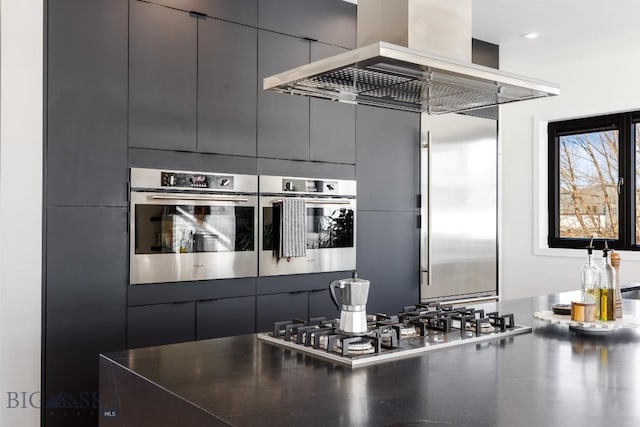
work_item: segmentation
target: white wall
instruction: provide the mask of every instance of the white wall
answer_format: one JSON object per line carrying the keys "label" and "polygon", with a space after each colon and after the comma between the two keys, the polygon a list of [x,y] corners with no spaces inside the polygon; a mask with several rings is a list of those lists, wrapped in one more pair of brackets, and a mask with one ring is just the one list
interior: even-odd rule
{"label": "white wall", "polygon": [[40,385],[41,303],[42,195],[43,21],[43,0],[0,0],[0,242],[0,426],[39,426]]}
{"label": "white wall", "polygon": [[[501,47],[501,69],[559,83],[562,95],[551,99],[538,100],[503,106],[501,120],[502,142],[502,295],[505,299],[549,293],[580,288],[580,268],[586,256],[586,251],[550,249],[546,247],[547,226],[546,121],[564,119],[623,111],[640,110],[640,85],[637,80],[640,67],[640,48],[628,51],[600,54],[593,52],[587,57],[561,60],[551,51],[546,59],[543,55],[533,58],[518,47]],[[621,252],[621,283],[640,282],[640,253]]]}

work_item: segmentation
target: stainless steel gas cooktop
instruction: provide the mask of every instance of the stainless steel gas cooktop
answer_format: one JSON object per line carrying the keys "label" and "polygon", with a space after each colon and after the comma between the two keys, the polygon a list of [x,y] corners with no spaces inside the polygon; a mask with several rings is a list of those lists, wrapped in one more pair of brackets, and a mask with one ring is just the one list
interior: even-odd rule
{"label": "stainless steel gas cooktop", "polygon": [[475,343],[531,332],[532,328],[515,324],[513,314],[501,314],[497,312],[486,313],[485,310],[432,303],[423,305],[405,307],[402,312],[395,315],[378,314],[368,316],[368,331],[360,335],[348,335],[340,332],[338,328],[338,320],[328,320],[324,318],[316,318],[306,322],[295,320],[276,322],[272,332],[257,334],[260,340],[321,359],[352,367],[360,367],[414,356],[430,351],[464,344]]}

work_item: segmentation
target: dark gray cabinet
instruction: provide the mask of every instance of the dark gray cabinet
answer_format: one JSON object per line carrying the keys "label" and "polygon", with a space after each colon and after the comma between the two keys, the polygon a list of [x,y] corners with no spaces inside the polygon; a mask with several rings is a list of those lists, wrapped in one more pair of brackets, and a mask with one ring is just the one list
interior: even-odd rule
{"label": "dark gray cabinet", "polygon": [[320,290],[313,290],[308,292],[309,314],[309,318],[324,317],[327,319],[332,319],[339,318],[340,315],[338,309],[332,300],[328,289],[322,289]]}
{"label": "dark gray cabinet", "polygon": [[129,51],[129,146],[134,147],[189,151],[196,151],[196,100],[197,78],[197,18],[188,13],[148,3],[132,0],[130,6]]}
{"label": "dark gray cabinet", "polygon": [[264,78],[306,63],[344,52],[346,49],[319,42],[310,42],[306,40],[266,31],[259,31],[258,56],[258,157],[294,160],[306,160],[337,163],[355,164],[355,106],[319,99],[312,99],[262,91]]}
{"label": "dark gray cabinet", "polygon": [[130,109],[129,142],[130,147],[250,156],[256,156],[256,123],[257,29],[246,26],[139,1],[131,1],[130,58]]}
{"label": "dark gray cabinet", "polygon": [[274,158],[296,160],[309,160],[309,99],[305,97],[294,96],[262,90],[263,86],[263,78],[309,62],[309,41],[267,31],[258,30],[258,91],[257,104],[258,108],[257,137],[258,157]]}
{"label": "dark gray cabinet", "polygon": [[255,332],[255,317],[256,301],[255,296],[241,297],[196,301],[196,339],[198,340],[253,333]]}
{"label": "dark gray cabinet", "polygon": [[127,314],[127,348],[134,348],[159,345],[182,342],[195,340],[195,301],[129,307]]}
{"label": "dark gray cabinet", "polygon": [[[51,398],[61,392],[72,398],[79,399],[80,393],[91,393],[98,390],[97,358],[99,353],[115,351],[125,348],[125,335],[127,260],[126,208],[114,207],[103,208],[91,207],[47,207],[46,246],[46,278],[43,299],[46,309],[44,316],[44,365],[43,378],[44,382],[43,395]],[[63,420],[60,407],[51,406],[46,412],[47,425],[74,425]],[[91,408],[78,409],[78,419],[86,421]]]}
{"label": "dark gray cabinet", "polygon": [[419,230],[417,226],[417,212],[413,211],[400,212],[396,211],[362,211],[358,210],[357,241],[358,276],[371,280],[367,311],[371,313],[381,312],[396,313],[406,306],[418,303],[419,299]]}
{"label": "dark gray cabinet", "polygon": [[256,156],[256,134],[257,60],[257,29],[215,19],[198,19],[198,151],[204,152],[248,156]]}
{"label": "dark gray cabinet", "polygon": [[[333,101],[311,98],[310,103],[310,160],[338,163],[355,164],[355,140],[356,136],[355,127],[355,117],[356,111],[355,106]],[[316,42],[311,44],[311,62],[347,51],[347,49]]]}
{"label": "dark gray cabinet", "polygon": [[327,100],[315,99],[310,99],[310,160],[337,163],[355,164],[355,106]]}
{"label": "dark gray cabinet", "polygon": [[331,44],[354,49],[356,42],[356,5],[340,0],[259,0],[258,27],[302,37],[318,40]]}
{"label": "dark gray cabinet", "polygon": [[235,22],[255,27],[257,24],[257,6],[258,0],[150,0],[153,3],[159,4],[186,11],[192,11],[228,21]]}
{"label": "dark gray cabinet", "polygon": [[[47,187],[46,204],[61,206],[125,206],[127,201],[126,184],[128,176],[126,166],[127,144],[127,0],[101,0],[97,1],[59,0],[48,5],[47,66],[47,133],[45,158]],[[19,177],[15,177],[18,186]]]}
{"label": "dark gray cabinet", "polygon": [[356,177],[358,184],[358,210],[416,210],[419,190],[419,166],[420,114],[365,106],[358,106],[356,111],[357,117],[356,142],[356,156],[357,160]]}
{"label": "dark gray cabinet", "polygon": [[296,319],[307,321],[308,317],[308,291],[302,291],[300,292],[283,293],[266,295],[258,295],[256,298],[256,328],[257,332],[271,331],[273,328],[273,323],[277,321]]}

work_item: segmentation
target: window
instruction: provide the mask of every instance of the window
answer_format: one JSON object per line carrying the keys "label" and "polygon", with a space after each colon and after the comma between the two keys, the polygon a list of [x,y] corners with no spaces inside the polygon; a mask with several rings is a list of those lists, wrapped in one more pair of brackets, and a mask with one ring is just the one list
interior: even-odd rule
{"label": "window", "polygon": [[549,144],[549,227],[548,242],[550,247],[583,248],[591,237],[601,240],[606,239],[612,248],[640,250],[640,218],[635,215],[640,209],[640,112],[625,113],[550,123],[548,128]]}

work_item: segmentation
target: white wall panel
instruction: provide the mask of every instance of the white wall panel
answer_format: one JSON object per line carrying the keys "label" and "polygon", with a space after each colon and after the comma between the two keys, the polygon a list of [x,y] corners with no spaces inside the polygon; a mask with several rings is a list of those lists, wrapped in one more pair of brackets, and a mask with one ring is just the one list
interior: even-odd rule
{"label": "white wall panel", "polygon": [[[580,288],[580,269],[587,251],[575,250],[549,249],[546,244],[547,228],[547,147],[546,122],[623,111],[640,110],[640,86],[637,82],[637,71],[640,66],[640,49],[611,53],[607,51],[594,51],[581,59],[563,60],[550,51],[547,56],[540,54],[533,61],[524,45],[501,47],[501,66],[503,70],[524,74],[559,83],[562,95],[554,98],[538,100],[503,106],[501,120],[502,144],[502,259],[501,270],[503,282],[502,296],[506,299]],[[622,252],[621,283],[640,282],[640,253]]]}
{"label": "white wall panel", "polygon": [[42,226],[43,44],[43,0],[3,0],[0,4],[0,98],[0,370],[0,426],[39,426],[40,387]]}

